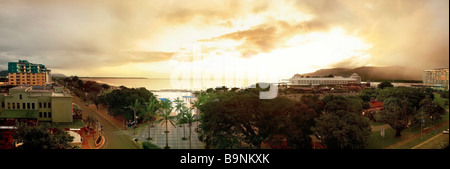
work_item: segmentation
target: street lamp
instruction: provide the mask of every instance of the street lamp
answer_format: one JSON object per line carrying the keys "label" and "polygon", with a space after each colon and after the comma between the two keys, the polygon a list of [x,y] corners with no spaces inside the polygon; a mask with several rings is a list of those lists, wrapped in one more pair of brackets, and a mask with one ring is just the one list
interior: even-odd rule
{"label": "street lamp", "polygon": [[134,130],[134,135],[136,135],[137,121],[136,110],[129,107],[125,107],[123,108],[128,108],[133,110],[134,114],[134,121],[132,122]]}

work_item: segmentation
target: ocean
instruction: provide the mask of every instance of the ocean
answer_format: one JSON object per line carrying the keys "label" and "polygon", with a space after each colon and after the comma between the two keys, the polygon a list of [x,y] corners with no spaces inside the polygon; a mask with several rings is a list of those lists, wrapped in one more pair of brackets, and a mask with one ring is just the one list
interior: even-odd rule
{"label": "ocean", "polygon": [[178,98],[182,99],[183,96],[193,96],[192,92],[187,90],[185,91],[180,90],[172,87],[171,82],[170,84],[170,79],[157,79],[147,78],[149,79],[141,78],[80,78],[81,80],[86,81],[94,81],[98,83],[107,84],[113,86],[124,86],[130,88],[138,88],[143,87],[155,94],[157,98],[162,99],[160,98],[165,98],[169,99],[173,101],[174,99]]}
{"label": "ocean", "polygon": [[159,98],[167,98],[173,100],[178,97],[182,99],[182,96],[192,96],[192,92],[198,90],[205,90],[208,88],[214,88],[220,86],[227,86],[228,88],[237,87],[244,87],[244,85],[239,86],[235,85],[237,83],[230,82],[224,83],[221,81],[208,81],[208,83],[202,82],[201,80],[191,81],[190,80],[186,81],[178,80],[180,81],[172,81],[168,78],[106,78],[80,78],[81,80],[86,81],[94,81],[98,83],[104,83],[113,86],[124,86],[130,88],[136,88],[143,87],[155,94]]}

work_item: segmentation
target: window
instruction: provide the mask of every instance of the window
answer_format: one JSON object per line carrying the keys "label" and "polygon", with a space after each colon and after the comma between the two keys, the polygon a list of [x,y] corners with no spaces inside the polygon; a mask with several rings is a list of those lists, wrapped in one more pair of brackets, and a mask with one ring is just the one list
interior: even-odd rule
{"label": "window", "polygon": [[42,102],[39,102],[39,108],[42,108]]}
{"label": "window", "polygon": [[7,109],[11,109],[11,106],[9,102],[7,104]]}
{"label": "window", "polygon": [[16,103],[17,105],[17,109],[20,109],[20,103]]}
{"label": "window", "polygon": [[35,103],[32,103],[32,109],[35,109]]}
{"label": "window", "polygon": [[5,108],[5,102],[2,102],[2,108]]}
{"label": "window", "polygon": [[52,116],[51,112],[48,112],[48,117],[51,118]]}
{"label": "window", "polygon": [[39,112],[39,117],[42,118],[42,112]]}
{"label": "window", "polygon": [[22,94],[19,95],[20,100],[22,100]]}
{"label": "window", "polygon": [[27,103],[27,109],[30,109],[30,103]]}
{"label": "window", "polygon": [[26,109],[26,103],[22,103],[22,108],[25,109]]}
{"label": "window", "polygon": [[44,118],[47,118],[47,112],[44,112]]}
{"label": "window", "polygon": [[48,102],[48,108],[51,108],[51,102]]}
{"label": "window", "polygon": [[45,101],[43,104],[44,109],[45,108],[47,108],[47,103]]}
{"label": "window", "polygon": [[16,109],[16,107],[14,103],[12,103],[12,109]]}

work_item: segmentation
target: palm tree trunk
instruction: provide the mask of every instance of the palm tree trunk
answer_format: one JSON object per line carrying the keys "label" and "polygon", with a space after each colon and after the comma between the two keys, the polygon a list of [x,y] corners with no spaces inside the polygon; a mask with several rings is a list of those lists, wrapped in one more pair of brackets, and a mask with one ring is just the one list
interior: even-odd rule
{"label": "palm tree trunk", "polygon": [[185,124],[183,124],[183,128],[184,138],[183,136],[184,140],[186,139],[185,135],[186,137],[185,130]]}
{"label": "palm tree trunk", "polygon": [[166,119],[166,133],[165,131],[166,137],[166,147],[164,148],[169,149],[168,142],[168,123],[167,125],[168,121]]}
{"label": "palm tree trunk", "polygon": [[191,125],[189,125],[189,147],[191,150]]}
{"label": "palm tree trunk", "polygon": [[148,126],[149,133],[147,134],[149,134],[147,140],[152,140],[151,135],[151,126],[150,128],[151,125]]}

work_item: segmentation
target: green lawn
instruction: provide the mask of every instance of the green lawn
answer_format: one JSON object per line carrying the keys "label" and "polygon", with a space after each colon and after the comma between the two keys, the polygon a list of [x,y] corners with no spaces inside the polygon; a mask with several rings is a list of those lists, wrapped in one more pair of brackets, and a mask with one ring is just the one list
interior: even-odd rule
{"label": "green lawn", "polygon": [[402,138],[399,138],[395,137],[395,130],[391,129],[393,128],[389,128],[385,130],[385,138],[381,137],[380,132],[381,131],[373,132],[372,133],[372,134],[368,141],[367,140],[368,147],[367,145],[366,149],[381,149],[382,147],[386,147],[395,143],[402,140]]}
{"label": "green lawn", "polygon": [[[373,132],[371,136],[367,142],[368,146],[367,145],[366,149],[380,149],[396,143],[402,140],[420,133],[421,128],[420,124],[416,124],[411,127],[402,131],[402,137],[395,137],[395,130],[391,128],[385,130],[385,138],[381,138],[380,131]],[[432,137],[434,135],[431,132],[421,137],[397,148],[403,149],[407,149],[411,148]],[[449,112],[446,112],[446,114],[442,116],[442,118],[434,121],[433,123],[434,125],[442,123],[449,120]],[[439,94],[435,94],[435,100],[433,100],[443,106],[447,99],[441,98]],[[436,134],[437,134],[448,128],[448,125],[443,126],[443,127],[436,129]],[[433,126],[431,122],[428,118],[425,122],[424,128]],[[371,124],[375,126],[382,124],[376,123]],[[448,109],[448,106],[445,107]]]}
{"label": "green lawn", "polygon": [[[401,146],[396,149],[409,149],[431,138],[438,134],[442,133],[443,130],[448,129],[449,125],[445,125],[441,127],[436,129],[436,133],[434,135],[432,132],[425,134],[420,138],[416,139]],[[435,145],[435,147],[438,147],[440,145]],[[433,147],[432,145],[428,147]],[[449,136],[447,135],[446,135],[447,137]]]}
{"label": "green lawn", "polygon": [[418,147],[415,149],[441,149],[447,147],[449,143],[449,138],[448,134],[443,134],[437,137],[433,140]]}

